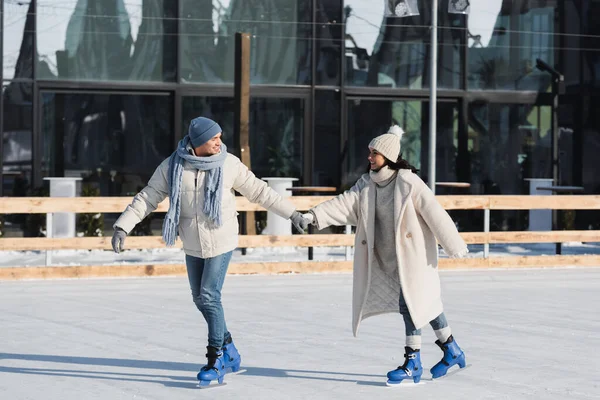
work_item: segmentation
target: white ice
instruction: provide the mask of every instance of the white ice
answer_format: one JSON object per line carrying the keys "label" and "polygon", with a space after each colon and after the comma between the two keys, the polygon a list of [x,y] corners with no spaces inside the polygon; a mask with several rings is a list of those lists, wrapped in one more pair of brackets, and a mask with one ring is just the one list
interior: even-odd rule
{"label": "white ice", "polygon": [[[547,269],[441,272],[446,312],[457,341],[463,348],[471,367],[444,380],[406,388],[385,387],[385,373],[403,362],[403,325],[400,315],[377,316],[364,321],[358,338],[352,337],[350,325],[351,274],[252,276],[227,276],[223,296],[227,321],[243,359],[244,374],[226,377],[227,386],[205,391],[196,388],[195,374],[204,361],[207,330],[200,314],[193,305],[185,278],[108,279],[0,282],[0,399],[12,400],[39,399],[266,399],[594,399],[600,398],[598,350],[600,346],[600,268],[579,269]],[[442,357],[430,328],[424,328],[422,358],[427,369]]]}

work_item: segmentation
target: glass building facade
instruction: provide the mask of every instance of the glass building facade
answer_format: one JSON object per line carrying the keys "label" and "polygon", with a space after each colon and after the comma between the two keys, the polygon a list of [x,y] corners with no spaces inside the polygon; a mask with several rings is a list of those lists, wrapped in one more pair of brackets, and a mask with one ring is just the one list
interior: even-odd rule
{"label": "glass building facade", "polygon": [[[223,126],[225,142],[233,153],[239,152],[233,136],[234,33],[251,33],[251,66],[250,143],[252,168],[258,176],[293,176],[303,185],[323,185],[346,189],[365,171],[368,141],[396,122],[406,131],[401,151],[427,181],[429,127],[430,49],[431,1],[421,0],[19,0],[2,0],[1,34],[2,95],[0,101],[1,146],[0,196],[28,196],[44,186],[44,176],[77,176],[94,182],[103,196],[129,196],[145,184],[160,161],[171,153],[193,117],[203,115],[217,120]],[[536,59],[542,59],[565,75],[565,91],[560,95],[558,112],[559,184],[584,186],[586,194],[600,194],[600,112],[600,0],[439,0],[438,25],[437,181],[471,182],[469,190],[455,191],[440,188],[438,194],[528,194],[528,178],[552,178],[552,128],[553,116],[551,75],[536,68]],[[522,213],[508,212],[497,218],[493,229],[523,229]],[[600,228],[600,218],[594,212],[576,214],[579,229]],[[482,229],[477,218],[466,218],[475,224],[471,229]]]}

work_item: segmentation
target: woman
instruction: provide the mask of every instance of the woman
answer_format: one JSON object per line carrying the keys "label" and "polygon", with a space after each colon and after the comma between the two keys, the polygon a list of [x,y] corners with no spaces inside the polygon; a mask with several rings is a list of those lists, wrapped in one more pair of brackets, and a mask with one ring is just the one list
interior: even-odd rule
{"label": "woman", "polygon": [[405,361],[403,365],[388,373],[388,385],[396,385],[409,378],[418,383],[423,372],[420,359],[421,337],[421,328],[429,323],[433,328],[438,339],[436,343],[444,353],[442,360],[431,369],[433,378],[444,376],[449,368],[457,364],[463,369],[465,365],[465,355],[454,340],[444,314],[437,266],[438,260],[437,240],[451,257],[462,257],[469,251],[450,217],[437,201],[428,187],[416,174],[416,170],[400,157],[402,129],[393,125],[388,132],[373,139],[369,145],[369,173],[363,175],[355,185],[344,193],[309,210],[319,230],[332,225],[356,225],[353,291],[353,332],[356,337],[360,321],[371,316],[391,312],[400,312],[404,319],[406,334]]}

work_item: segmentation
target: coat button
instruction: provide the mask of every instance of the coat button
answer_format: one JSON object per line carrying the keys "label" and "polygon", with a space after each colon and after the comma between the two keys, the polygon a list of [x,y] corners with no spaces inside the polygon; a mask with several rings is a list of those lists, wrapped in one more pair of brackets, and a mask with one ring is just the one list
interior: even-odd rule
{"label": "coat button", "polygon": [[407,233],[406,236],[407,240],[408,239],[412,238],[412,234],[411,233]]}
{"label": "coat button", "polygon": [[367,243],[366,240],[362,240],[361,244],[362,243],[364,245],[368,244]]}

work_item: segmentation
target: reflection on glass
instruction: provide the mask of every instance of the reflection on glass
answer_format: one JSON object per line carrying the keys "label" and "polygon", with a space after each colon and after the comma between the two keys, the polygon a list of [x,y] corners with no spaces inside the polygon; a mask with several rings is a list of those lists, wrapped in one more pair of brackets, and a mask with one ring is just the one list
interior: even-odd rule
{"label": "reflection on glass", "polygon": [[4,196],[27,196],[31,187],[32,169],[32,127],[33,123],[32,100],[32,85],[28,83],[21,83],[13,82],[4,85],[2,89],[4,118],[2,128],[3,152],[1,161],[3,170],[2,192]]}
{"label": "reflection on glass", "polygon": [[32,79],[33,44],[33,34],[34,16],[33,1],[17,1],[3,0],[3,60],[3,75],[4,79],[17,79],[21,78]]}
{"label": "reflection on glass", "polygon": [[315,80],[317,85],[321,85],[340,86],[340,62],[342,38],[342,33],[341,0],[317,0],[316,21],[316,73]]}
{"label": "reflection on glass", "polygon": [[[407,17],[385,16],[386,2],[368,2],[361,0],[349,0],[345,2],[344,14],[346,26],[346,50],[345,59],[347,84],[357,86],[397,87],[415,89],[421,89],[429,86],[429,52],[431,13],[431,3],[421,1],[418,6],[419,14]],[[439,31],[439,39],[438,86],[445,88],[459,88],[461,80],[461,47],[464,41],[465,15],[449,13],[441,8],[438,15]]]}
{"label": "reflection on glass", "polygon": [[234,66],[235,32],[251,33],[251,82],[257,84],[309,84],[311,65],[311,0],[180,0],[181,30],[181,79],[187,82],[232,83],[234,79]]}
{"label": "reflection on glass", "polygon": [[471,103],[469,115],[469,149],[471,160],[472,185],[480,185],[483,194],[527,194],[529,185],[525,178],[551,178],[551,107],[519,104]]}
{"label": "reflection on glass", "polygon": [[[428,151],[428,118],[429,102],[417,100],[411,101],[404,101],[368,100],[354,99],[349,101],[348,116],[348,141],[344,149],[345,159],[342,183],[344,187],[352,186],[367,169],[368,145],[372,138],[387,131],[390,125],[396,124],[402,127],[405,132],[402,139],[401,156],[419,170],[419,175],[427,181]],[[436,171],[437,181],[457,181],[456,169],[458,145],[458,112],[456,102],[438,102],[437,156],[436,160],[437,166]]]}
{"label": "reflection on glass", "polygon": [[[251,164],[253,172],[260,177],[291,177],[302,178],[304,117],[304,103],[302,99],[252,98],[250,105],[250,140]],[[231,153],[239,155],[239,150],[237,146],[238,139],[233,137],[233,120],[234,104],[232,98],[210,97],[183,97],[183,128],[186,133],[190,120],[201,115],[216,120],[222,128],[224,133],[224,140]]]}
{"label": "reflection on glass", "polygon": [[172,2],[165,0],[65,0],[58,2],[54,0],[37,0],[37,48],[39,55],[37,75],[42,79],[142,81],[170,81],[174,79],[176,36],[176,20]]}
{"label": "reflection on glass", "polygon": [[[551,107],[521,104],[472,103],[469,108],[469,141],[468,145],[471,162],[471,180],[473,192],[492,195],[529,194],[529,184],[526,178],[551,178]],[[526,230],[528,226],[527,218],[528,212],[510,211],[496,211],[491,213],[491,230]]]}
{"label": "reflection on glass", "polygon": [[172,153],[174,140],[171,127],[172,115],[172,98],[166,95],[76,94],[67,94],[48,92],[42,92],[41,132],[42,152],[42,176],[66,176],[83,177],[88,182],[93,182],[100,190],[101,196],[119,196],[134,193],[144,187],[157,166]]}
{"label": "reflection on glass", "polygon": [[471,1],[471,11],[468,19],[469,43],[469,87],[475,89],[519,90],[546,91],[550,85],[550,75],[535,68],[537,57],[551,65],[555,63],[554,56],[555,10],[557,6],[557,0],[551,0],[540,2],[535,1],[499,0]]}

